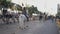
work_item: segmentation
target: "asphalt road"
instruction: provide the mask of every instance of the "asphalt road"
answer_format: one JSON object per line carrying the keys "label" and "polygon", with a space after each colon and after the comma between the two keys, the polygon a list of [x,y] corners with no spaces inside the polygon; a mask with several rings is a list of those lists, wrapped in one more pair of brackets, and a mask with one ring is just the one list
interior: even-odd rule
{"label": "asphalt road", "polygon": [[54,20],[52,23],[52,20],[48,20],[44,21],[43,20],[39,21],[40,20],[36,20],[34,21],[30,21],[26,23],[26,25],[30,26],[26,28],[28,29],[22,30],[18,28],[18,23],[14,24],[13,24],[5,25],[7,24],[4,25],[0,25],[0,34],[59,34],[58,31],[58,29]]}

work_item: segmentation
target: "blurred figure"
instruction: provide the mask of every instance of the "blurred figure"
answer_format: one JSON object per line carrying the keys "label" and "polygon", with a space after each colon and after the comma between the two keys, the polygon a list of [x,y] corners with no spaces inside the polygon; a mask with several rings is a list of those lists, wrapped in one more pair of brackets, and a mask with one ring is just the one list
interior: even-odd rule
{"label": "blurred figure", "polygon": [[7,14],[6,16],[7,10],[5,7],[2,11],[2,15],[3,15],[2,19],[4,23],[7,23],[7,18],[6,20],[7,16],[6,18]]}
{"label": "blurred figure", "polygon": [[41,14],[39,17],[39,20],[42,20],[43,16]]}
{"label": "blurred figure", "polygon": [[45,21],[45,17],[46,13],[44,13],[43,16],[43,21]]}
{"label": "blurred figure", "polygon": [[19,28],[24,29],[25,29],[25,22],[26,18],[24,14],[22,14],[22,10],[19,14]]}
{"label": "blurred figure", "polygon": [[52,24],[54,21],[54,16],[52,14]]}
{"label": "blurred figure", "polygon": [[42,20],[43,16],[41,12],[40,13],[39,20]]}
{"label": "blurred figure", "polygon": [[46,21],[48,17],[46,16],[48,15],[45,15],[45,19]]}
{"label": "blurred figure", "polygon": [[29,21],[29,17],[25,7],[24,6],[22,13],[26,16],[27,20],[28,21]]}

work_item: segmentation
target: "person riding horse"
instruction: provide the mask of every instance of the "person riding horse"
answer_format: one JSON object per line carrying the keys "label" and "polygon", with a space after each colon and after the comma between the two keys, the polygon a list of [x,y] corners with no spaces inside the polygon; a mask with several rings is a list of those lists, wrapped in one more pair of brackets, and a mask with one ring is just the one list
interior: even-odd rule
{"label": "person riding horse", "polygon": [[26,16],[27,20],[28,21],[29,21],[29,17],[27,13],[25,6],[22,11],[22,13]]}

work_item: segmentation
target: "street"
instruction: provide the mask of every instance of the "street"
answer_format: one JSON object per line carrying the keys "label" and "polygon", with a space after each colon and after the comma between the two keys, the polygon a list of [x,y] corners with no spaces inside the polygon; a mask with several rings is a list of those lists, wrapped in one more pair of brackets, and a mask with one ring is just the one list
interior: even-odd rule
{"label": "street", "polygon": [[14,24],[7,24],[9,25],[3,24],[5,25],[0,25],[0,34],[59,34],[58,31],[58,29],[55,22],[52,22],[52,20],[48,20],[44,21],[43,20],[39,21],[40,20],[36,20],[34,21],[30,21],[26,23],[26,25],[30,26],[26,28],[28,29],[22,30],[18,28],[18,23]]}
{"label": "street", "polygon": [[60,34],[60,0],[0,0],[0,34]]}

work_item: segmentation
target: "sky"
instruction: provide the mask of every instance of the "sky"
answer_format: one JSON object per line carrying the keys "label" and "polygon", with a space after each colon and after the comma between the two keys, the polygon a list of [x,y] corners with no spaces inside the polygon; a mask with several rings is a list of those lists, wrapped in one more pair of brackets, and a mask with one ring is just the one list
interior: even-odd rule
{"label": "sky", "polygon": [[45,12],[52,15],[56,15],[57,11],[57,4],[59,4],[60,2],[60,0],[13,0],[11,1],[20,5],[23,3],[23,4],[27,4],[36,6],[37,7],[39,11],[44,12]]}

